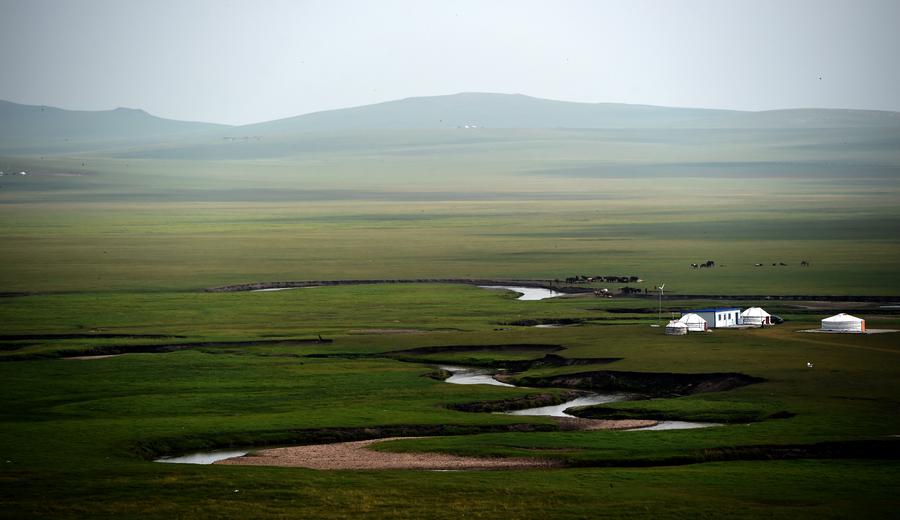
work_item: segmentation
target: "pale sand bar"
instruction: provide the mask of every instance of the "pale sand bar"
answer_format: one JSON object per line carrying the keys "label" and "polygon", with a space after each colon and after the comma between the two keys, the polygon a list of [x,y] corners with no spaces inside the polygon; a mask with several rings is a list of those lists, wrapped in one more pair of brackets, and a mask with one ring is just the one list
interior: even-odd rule
{"label": "pale sand bar", "polygon": [[[301,467],[320,470],[362,470],[385,469],[452,470],[520,469],[529,468],[549,468],[562,466],[561,461],[536,458],[489,458],[467,457],[436,453],[403,453],[381,452],[368,449],[370,445],[381,442],[420,437],[393,437],[360,441],[266,449],[243,456],[218,461],[214,464]],[[627,429],[654,425],[657,421],[607,421],[576,419],[563,419],[569,429]]]}

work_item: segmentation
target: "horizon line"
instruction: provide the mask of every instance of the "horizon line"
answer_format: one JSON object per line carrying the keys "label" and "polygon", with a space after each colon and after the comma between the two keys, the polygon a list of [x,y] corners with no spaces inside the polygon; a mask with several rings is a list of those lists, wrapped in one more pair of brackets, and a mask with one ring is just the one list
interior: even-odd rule
{"label": "horizon line", "polygon": [[489,95],[513,97],[518,96],[544,101],[588,105],[615,105],[690,110],[703,110],[725,112],[748,113],[758,113],[801,110],[824,110],[891,113],[900,114],[900,110],[840,107],[806,106],[785,107],[756,110],[748,110],[729,108],[666,105],[662,104],[622,102],[616,101],[578,101],[540,97],[527,94],[483,91],[462,91],[449,94],[420,95],[389,99],[369,103],[352,105],[334,108],[326,108],[287,116],[242,123],[224,123],[194,119],[164,116],[138,107],[118,107],[98,109],[72,108],[49,104],[34,104],[4,99],[0,101],[21,106],[51,108],[71,112],[84,112],[88,113],[111,112],[118,110],[140,111],[152,117],[178,122],[208,124],[236,128],[279,121],[311,115],[399,102],[417,99],[448,97],[467,95]]}

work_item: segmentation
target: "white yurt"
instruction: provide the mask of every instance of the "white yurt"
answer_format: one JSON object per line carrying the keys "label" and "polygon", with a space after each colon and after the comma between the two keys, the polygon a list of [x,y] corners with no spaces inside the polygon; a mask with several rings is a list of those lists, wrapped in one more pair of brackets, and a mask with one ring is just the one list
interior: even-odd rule
{"label": "white yurt", "polygon": [[740,313],[740,323],[744,325],[756,325],[760,326],[767,325],[771,325],[771,315],[763,309],[759,307],[751,307]]}
{"label": "white yurt", "polygon": [[665,334],[670,335],[684,335],[688,334],[688,327],[687,325],[676,320],[671,320],[667,325],[665,329]]}
{"label": "white yurt", "polygon": [[681,317],[678,321],[683,324],[687,327],[688,331],[706,331],[708,327],[707,321],[700,316],[694,313],[690,313]]}
{"label": "white yurt", "polygon": [[845,313],[841,313],[821,320],[821,331],[844,332],[865,332],[865,320],[853,316]]}

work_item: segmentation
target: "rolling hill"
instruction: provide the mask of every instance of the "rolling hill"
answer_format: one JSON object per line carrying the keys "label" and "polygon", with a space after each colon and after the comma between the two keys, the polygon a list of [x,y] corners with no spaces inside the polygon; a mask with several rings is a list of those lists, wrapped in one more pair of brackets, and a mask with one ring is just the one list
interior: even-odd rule
{"label": "rolling hill", "polygon": [[779,140],[778,132],[809,135],[803,139],[810,147],[822,143],[874,144],[879,150],[896,145],[900,114],[896,112],[834,109],[796,109],[755,112],[601,103],[582,103],[542,99],[518,94],[464,93],[452,95],[410,98],[364,106],[312,113],[273,121],[235,127],[161,119],[141,110],[123,109],[96,112],[76,111],[0,102],[0,154],[25,155],[103,151],[112,155],[149,158],[236,159],[290,156],[309,152],[386,151],[439,148],[552,139],[561,142],[575,136],[568,131],[605,132],[603,140],[623,138],[629,141],[677,143],[686,138],[692,140],[721,139],[723,129],[733,133],[727,140],[764,137]]}
{"label": "rolling hill", "polygon": [[224,125],[170,120],[153,116],[142,110],[122,108],[104,111],[76,111],[44,106],[23,105],[0,100],[0,152],[19,154],[37,154],[79,151],[156,142],[183,137],[209,131],[228,128]]}

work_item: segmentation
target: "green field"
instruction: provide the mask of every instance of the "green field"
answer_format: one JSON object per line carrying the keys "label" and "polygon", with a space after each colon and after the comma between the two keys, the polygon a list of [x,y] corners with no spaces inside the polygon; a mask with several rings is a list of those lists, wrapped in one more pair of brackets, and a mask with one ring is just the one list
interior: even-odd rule
{"label": "green field", "polygon": [[[808,151],[790,140],[735,135],[736,144],[709,147],[702,139],[708,131],[685,142],[661,144],[642,134],[630,145],[598,132],[501,132],[482,143],[447,144],[446,132],[436,131],[373,151],[362,144],[339,153],[294,151],[295,156],[251,158],[269,149],[244,151],[250,158],[227,160],[125,158],[93,155],[9,159],[4,161],[32,173],[26,177],[4,177],[0,191],[0,238],[5,247],[0,282],[5,291],[36,292],[132,290],[189,290],[234,283],[277,280],[432,278],[564,278],[575,275],[637,275],[651,288],[665,281],[673,294],[721,294],[900,295],[900,182],[900,158],[890,148],[868,153],[845,149]],[[720,268],[692,271],[689,265],[713,259]],[[827,136],[813,135],[803,139],[827,142]],[[799,269],[801,259],[813,263],[810,269]]]}
{"label": "green field", "polygon": [[[172,341],[161,339],[4,339],[2,445],[4,516],[282,516],[339,517],[363,514],[396,517],[490,516],[500,512],[517,517],[558,516],[657,516],[709,515],[809,517],[888,516],[897,505],[891,482],[899,475],[895,452],[847,458],[802,458],[798,460],[736,460],[683,465],[676,460],[714,461],[718,450],[763,445],[806,446],[824,442],[883,442],[900,431],[897,409],[897,334],[861,336],[810,335],[794,331],[815,326],[816,315],[789,303],[769,306],[789,322],[767,330],[726,331],[672,338],[646,325],[655,321],[654,304],[584,297],[532,302],[515,301],[510,294],[463,286],[327,287],[270,293],[205,294],[181,293],[70,294],[3,299],[2,316],[9,334],[87,331],[174,334],[224,341],[313,337],[320,333],[336,341],[326,345],[219,346],[156,354],[134,354],[94,361],[41,359],[59,352]],[[616,404],[616,408],[694,420],[714,418],[732,424],[706,430],[663,432],[549,432],[476,434],[391,443],[381,449],[441,451],[468,455],[552,457],[580,467],[553,470],[444,473],[405,471],[332,472],[298,469],[165,465],[147,461],[155,456],[199,448],[311,442],[328,434],[321,429],[425,427],[436,424],[452,433],[476,433],[472,428],[524,423],[552,424],[544,419],[451,411],[445,405],[532,394],[535,390],[453,385],[423,377],[430,365],[379,358],[314,358],[307,354],[359,354],[437,345],[521,343],[563,344],[565,357],[622,357],[616,364],[534,370],[535,375],[596,369],[692,373],[736,370],[768,381],[726,392]],[[500,322],[537,317],[580,317],[592,320],[580,326],[552,329],[496,326]],[[459,329],[413,334],[362,334],[361,329],[440,328]],[[900,317],[870,318],[869,327],[899,327]],[[665,311],[695,303],[671,301]],[[768,418],[780,411],[796,415],[785,419]]]}
{"label": "green field", "polygon": [[[831,129],[619,130],[350,131],[284,135],[237,142],[202,136],[149,145],[54,149],[59,155],[17,155],[0,144],[3,171],[30,173],[0,177],[0,324],[0,517],[204,517],[571,518],[604,517],[893,517],[897,508],[900,348],[899,334],[828,335],[799,333],[840,310],[866,318],[868,328],[900,329],[900,257],[900,133],[892,127]],[[427,376],[438,361],[483,364],[542,357],[545,352],[474,348],[522,343],[558,345],[563,358],[623,358],[614,363],[533,368],[517,378],[604,370],[670,373],[737,372],[766,380],[731,390],[618,403],[594,409],[593,416],[711,421],[727,425],[711,429],[655,432],[559,431],[550,419],[454,411],[446,406],[563,390],[451,385]],[[206,448],[253,447],[397,435],[428,433],[428,438],[387,443],[377,449],[508,457],[531,456],[562,460],[563,469],[459,472],[347,471],[158,464],[152,458]],[[389,284],[318,287],[266,293],[211,293],[202,289],[246,282],[473,278],[555,280],[577,275],[640,276],[642,289],[666,283],[666,299],[580,296],[533,302],[516,301],[512,294],[456,284]],[[787,321],[773,328],[668,337],[650,325],[688,308],[759,304]],[[881,301],[835,303],[765,300],[776,295],[879,296]],[[383,357],[385,352],[439,345],[472,345],[473,351]],[[89,361],[62,360],[66,355],[132,352],[122,356]],[[513,325],[569,319],[578,326],[544,329]],[[156,344],[193,344],[176,352],[146,353]],[[678,299],[695,294],[728,296],[727,300]],[[716,268],[694,270],[689,265],[712,259]],[[321,336],[334,343],[300,342]],[[615,292],[623,285],[597,283]]]}

